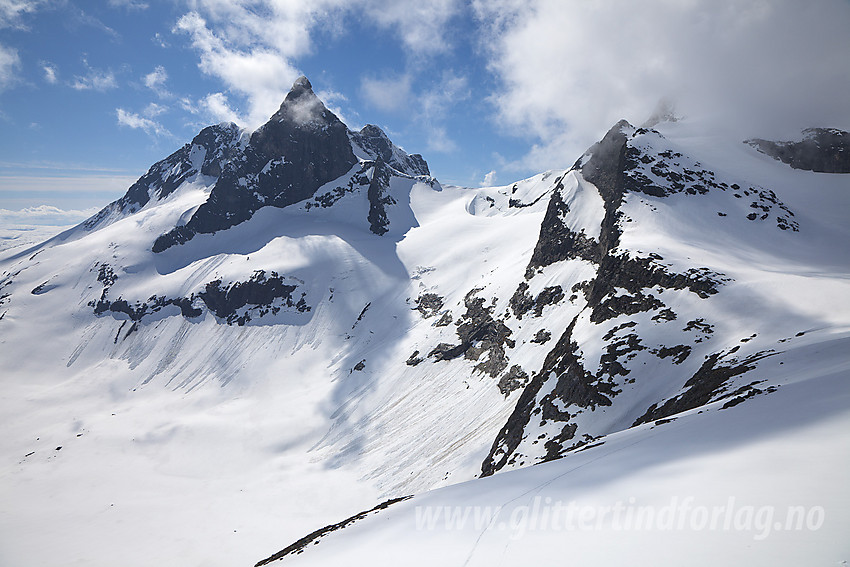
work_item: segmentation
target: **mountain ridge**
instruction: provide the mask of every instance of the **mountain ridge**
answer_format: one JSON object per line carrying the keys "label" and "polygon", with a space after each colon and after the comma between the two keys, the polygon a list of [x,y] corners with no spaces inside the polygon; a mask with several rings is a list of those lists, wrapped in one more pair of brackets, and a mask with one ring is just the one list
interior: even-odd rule
{"label": "mountain ridge", "polygon": [[[568,169],[546,172],[501,188],[442,187],[419,154],[407,155],[374,125],[352,133],[321,102],[301,78],[267,125],[250,134],[232,125],[213,126],[155,165],[118,200],[63,237],[0,261],[0,355],[10,361],[3,408],[14,426],[2,441],[14,509],[47,518],[52,494],[90,473],[99,480],[64,496],[77,521],[57,520],[45,529],[84,562],[94,556],[80,544],[86,517],[125,550],[148,547],[139,532],[166,543],[158,562],[183,554],[201,560],[199,548],[173,537],[188,525],[202,525],[212,533],[237,509],[239,544],[204,538],[221,563],[256,561],[257,553],[388,499],[450,486],[452,495],[474,479],[485,487],[555,469],[528,465],[601,454],[624,438],[640,439],[655,427],[702,413],[715,424],[753,407],[788,408],[788,393],[847,367],[840,349],[850,341],[850,316],[841,301],[848,294],[848,230],[839,212],[847,204],[846,177],[793,170],[744,144],[721,145],[697,136],[686,119],[639,129],[621,120]],[[305,153],[286,145],[300,137],[330,144]],[[118,500],[121,526],[99,511]],[[135,503],[136,489],[166,496]],[[294,163],[318,165],[287,178]],[[212,514],[198,502],[222,502]],[[804,366],[815,351],[822,352],[816,364]],[[371,514],[351,529],[371,525]]]}

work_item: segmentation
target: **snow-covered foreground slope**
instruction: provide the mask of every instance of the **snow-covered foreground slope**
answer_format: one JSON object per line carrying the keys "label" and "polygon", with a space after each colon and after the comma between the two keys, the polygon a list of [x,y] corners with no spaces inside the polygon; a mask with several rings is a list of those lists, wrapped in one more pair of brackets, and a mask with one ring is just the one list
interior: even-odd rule
{"label": "snow-covered foreground slope", "polygon": [[[785,378],[794,381],[774,393],[724,410],[720,402],[700,410],[692,410],[660,424],[647,424],[611,435],[584,449],[551,462],[429,492],[389,506],[306,545],[301,553],[286,555],[279,564],[295,566],[348,564],[355,565],[549,565],[561,562],[579,566],[620,565],[656,566],[661,565],[844,565],[850,557],[850,494],[845,486],[850,460],[847,433],[850,427],[850,394],[846,383],[850,365],[846,362],[847,340],[789,351]],[[829,356],[843,358],[845,363],[811,371],[811,361]]]}
{"label": "snow-covered foreground slope", "polygon": [[[81,225],[33,248],[0,255],[0,410],[7,428],[0,445],[0,563],[19,565],[251,564],[309,533],[391,498],[431,492],[392,506],[331,536],[297,560],[331,563],[326,553],[414,553],[413,539],[452,555],[446,564],[462,564],[476,540],[475,559],[506,553],[554,554],[564,534],[534,529],[520,539],[492,531],[411,530],[417,505],[522,506],[527,489],[552,479],[545,497],[614,506],[616,498],[659,505],[674,497],[757,499],[752,504],[786,505],[781,486],[793,485],[808,506],[824,506],[825,520],[813,537],[828,538],[822,549],[836,550],[835,526],[846,527],[846,510],[820,501],[846,502],[848,493],[840,479],[846,441],[850,276],[848,176],[794,170],[744,144],[721,145],[686,123],[668,123],[650,131],[619,123],[571,169],[545,173],[503,188],[441,187],[420,157],[406,154],[373,125],[353,133],[325,108],[302,78],[268,125],[251,134],[227,124],[206,128],[190,143],[151,168],[124,196]],[[763,457],[787,441],[784,468]],[[603,526],[580,540],[603,542],[611,535]],[[782,552],[771,535],[758,558]],[[688,532],[692,542],[711,542],[711,534]],[[716,539],[732,553],[739,540]],[[824,465],[804,459],[824,452]]]}

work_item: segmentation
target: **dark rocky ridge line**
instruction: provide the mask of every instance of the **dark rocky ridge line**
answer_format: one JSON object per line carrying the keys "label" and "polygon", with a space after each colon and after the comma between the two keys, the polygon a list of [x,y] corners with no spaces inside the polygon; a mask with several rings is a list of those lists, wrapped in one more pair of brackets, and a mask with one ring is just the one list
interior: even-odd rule
{"label": "dark rocky ridge line", "polygon": [[[758,361],[776,354],[772,352],[761,352],[752,354],[740,360],[730,357],[741,348],[737,346],[726,352],[719,352],[708,356],[700,368],[684,385],[685,392],[667,400],[660,404],[654,404],[649,407],[646,412],[632,424],[635,426],[665,418],[692,409],[702,406],[717,399],[721,399],[727,382],[732,378],[755,369]],[[742,392],[733,392],[732,397]]]}
{"label": "dark rocky ridge line", "polygon": [[[702,195],[712,192],[725,192],[744,202],[750,201],[745,217],[750,221],[766,221],[773,215],[778,229],[799,232],[799,224],[793,219],[794,213],[779,200],[774,192],[763,188],[718,180],[714,172],[705,168],[698,162],[671,149],[662,135],[655,131],[641,128],[635,131],[627,145],[624,175],[624,189],[630,192],[641,193],[654,197],[666,197],[677,194]],[[656,152],[650,152],[641,147],[646,144],[669,147]],[[729,213],[719,211],[719,216],[728,216]]]}
{"label": "dark rocky ridge line", "polygon": [[311,544],[315,545],[319,543],[321,539],[331,533],[345,528],[362,519],[386,509],[392,505],[412,498],[412,496],[405,496],[387,500],[368,510],[354,515],[340,522],[323,527],[307,535],[286,547],[282,550],[256,563],[254,567],[261,567],[290,555],[297,555],[302,553]]}
{"label": "dark rocky ridge line", "polygon": [[[166,158],[156,163],[138,180],[131,186],[123,197],[112,203],[87,220],[81,225],[87,230],[91,230],[99,226],[104,220],[117,213],[130,214],[139,210],[152,200],[161,200],[173,193],[183,182],[198,174],[217,178],[226,164],[238,154],[241,132],[234,123],[225,123],[205,128],[190,142]],[[192,159],[193,151],[202,151],[204,155],[202,165],[198,169]]]}
{"label": "dark rocky ridge line", "polygon": [[[496,437],[489,453],[482,465],[482,477],[490,476],[508,464],[513,464],[517,456],[515,452],[523,438],[523,434],[532,417],[532,413],[536,408],[539,414],[542,410],[536,407],[536,399],[545,381],[537,372],[522,392],[513,411],[505,424]],[[543,367],[555,367],[560,361],[564,371],[571,374],[566,380],[576,385],[585,377],[583,369],[579,370],[570,363],[576,361],[575,352],[577,346],[571,340],[572,331],[578,317],[575,317],[559,340],[558,344],[546,357]],[[566,430],[568,434],[575,434],[575,425],[571,430]],[[572,375],[577,372],[581,374],[573,379]],[[564,353],[559,358],[558,353]]]}
{"label": "dark rocky ridge line", "polygon": [[[570,209],[562,196],[564,177],[557,179],[540,230],[539,237],[524,277],[530,281],[546,267],[563,261],[579,259],[593,264],[597,274],[590,280],[574,285],[571,291],[583,294],[583,309],[560,337],[526,387],[502,430],[498,433],[482,466],[482,476],[490,475],[507,465],[524,464],[523,455],[517,452],[523,440],[533,435],[532,419],[540,418],[539,428],[552,421],[561,425],[558,434],[540,436],[546,451],[543,460],[551,460],[586,444],[591,437],[585,433],[576,441],[579,432],[572,413],[611,405],[624,384],[636,381],[626,363],[642,351],[679,366],[691,355],[692,347],[686,344],[653,347],[643,343],[635,321],[628,321],[609,330],[602,338],[605,343],[596,372],[585,367],[580,346],[572,336],[576,321],[585,313],[590,323],[598,325],[618,317],[656,311],[652,325],[674,320],[678,317],[652,290],[686,290],[704,300],[718,293],[728,277],[705,268],[692,268],[682,273],[671,272],[656,253],[640,258],[618,249],[625,219],[621,207],[628,193],[639,193],[658,199],[680,194],[697,196],[711,191],[728,193],[733,198],[753,197],[761,215],[776,213],[778,229],[798,229],[792,213],[771,191],[717,181],[715,174],[689,158],[664,147],[663,137],[654,130],[638,129],[621,120],[572,167],[597,188],[603,201],[604,213],[598,240],[570,229],[567,222]],[[646,411],[647,420],[659,419],[691,407],[693,403],[701,404],[721,390],[729,379],[753,369],[757,357],[730,368],[709,366],[696,373],[687,384],[691,394]],[[521,281],[509,304],[514,314],[519,319],[552,294],[541,293],[537,300],[528,294],[529,284]],[[702,319],[694,319],[683,329],[697,332],[693,343],[709,340],[713,327]],[[540,398],[540,391],[554,380],[551,391]],[[662,146],[656,154],[645,148],[644,137],[649,147]]]}
{"label": "dark rocky ridge line", "polygon": [[370,231],[378,235],[382,235],[388,232],[389,220],[386,207],[397,203],[392,196],[387,194],[390,182],[390,170],[380,156],[374,163],[372,178],[370,181],[367,192],[367,196],[370,206],[367,218],[370,225]]}
{"label": "dark rocky ridge line", "polygon": [[413,176],[430,176],[429,166],[420,154],[406,154],[395,147],[386,135],[379,127],[367,124],[358,132],[350,132],[351,140],[372,155],[376,161],[381,161],[397,171]]}

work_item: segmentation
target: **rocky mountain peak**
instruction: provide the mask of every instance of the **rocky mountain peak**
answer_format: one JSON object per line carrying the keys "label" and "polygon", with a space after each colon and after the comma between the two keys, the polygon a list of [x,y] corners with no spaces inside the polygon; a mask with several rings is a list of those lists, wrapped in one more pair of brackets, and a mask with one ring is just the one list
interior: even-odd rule
{"label": "rocky mountain peak", "polygon": [[312,85],[306,76],[302,75],[293,83],[293,85],[285,100],[293,100],[298,98],[305,94],[313,94]]}
{"label": "rocky mountain peak", "polygon": [[[271,118],[269,123],[288,123],[299,128],[308,125],[322,127],[332,125],[338,128],[344,126],[338,118],[326,108],[324,104],[314,92],[311,83],[305,76],[301,76],[294,83],[290,91],[286,96],[279,109]],[[267,128],[268,124],[261,129]]]}

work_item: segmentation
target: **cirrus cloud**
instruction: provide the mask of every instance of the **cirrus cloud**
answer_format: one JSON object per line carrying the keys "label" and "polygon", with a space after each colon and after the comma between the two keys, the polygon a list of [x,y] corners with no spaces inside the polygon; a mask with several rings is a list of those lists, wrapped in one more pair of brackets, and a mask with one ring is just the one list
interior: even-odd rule
{"label": "cirrus cloud", "polygon": [[17,71],[20,67],[20,59],[17,50],[4,46],[0,43],[0,92],[14,84],[17,79]]}

